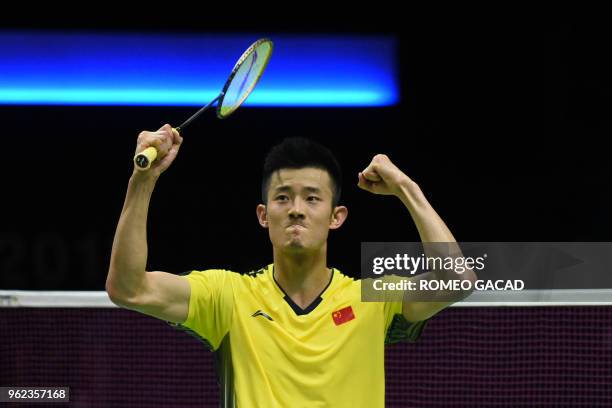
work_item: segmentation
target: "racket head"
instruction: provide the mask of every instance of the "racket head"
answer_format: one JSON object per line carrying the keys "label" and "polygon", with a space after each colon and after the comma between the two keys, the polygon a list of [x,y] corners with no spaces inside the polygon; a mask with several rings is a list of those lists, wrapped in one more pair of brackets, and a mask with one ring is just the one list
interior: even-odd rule
{"label": "racket head", "polygon": [[273,50],[273,42],[267,38],[262,38],[253,43],[242,55],[235,65],[220,95],[217,105],[217,117],[221,119],[225,118],[232,114],[247,98],[257,84],[267,66]]}

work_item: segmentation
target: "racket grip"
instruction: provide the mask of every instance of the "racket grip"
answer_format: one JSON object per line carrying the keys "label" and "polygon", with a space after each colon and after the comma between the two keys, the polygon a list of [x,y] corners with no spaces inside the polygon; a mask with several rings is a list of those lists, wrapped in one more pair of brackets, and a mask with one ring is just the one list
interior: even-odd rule
{"label": "racket grip", "polygon": [[137,168],[144,171],[149,169],[152,163],[157,157],[158,153],[155,147],[150,146],[141,152],[135,155],[133,160]]}

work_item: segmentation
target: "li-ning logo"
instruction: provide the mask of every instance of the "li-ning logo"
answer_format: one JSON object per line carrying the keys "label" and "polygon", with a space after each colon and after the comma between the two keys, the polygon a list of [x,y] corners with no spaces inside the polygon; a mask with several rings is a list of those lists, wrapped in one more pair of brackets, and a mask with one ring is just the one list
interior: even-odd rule
{"label": "li-ning logo", "polygon": [[257,310],[252,316],[253,317],[262,316],[271,321],[273,321],[273,320],[269,315],[264,312],[261,311],[261,310]]}

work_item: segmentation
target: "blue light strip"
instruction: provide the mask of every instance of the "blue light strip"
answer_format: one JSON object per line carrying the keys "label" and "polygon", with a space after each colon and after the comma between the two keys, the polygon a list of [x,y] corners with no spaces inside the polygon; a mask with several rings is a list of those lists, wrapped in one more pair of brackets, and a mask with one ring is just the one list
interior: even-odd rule
{"label": "blue light strip", "polygon": [[201,106],[213,99],[221,90],[238,57],[257,38],[266,36],[273,40],[275,46],[271,61],[258,86],[245,102],[246,106],[388,106],[399,102],[399,87],[396,74],[396,51],[394,38],[385,36],[335,36],[180,34],[73,33],[0,31],[0,104],[51,105],[134,105]]}

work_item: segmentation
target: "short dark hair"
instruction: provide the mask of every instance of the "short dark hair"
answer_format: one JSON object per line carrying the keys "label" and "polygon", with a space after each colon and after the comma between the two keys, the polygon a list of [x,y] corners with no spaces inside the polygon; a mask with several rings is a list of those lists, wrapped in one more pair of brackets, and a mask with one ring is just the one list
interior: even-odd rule
{"label": "short dark hair", "polygon": [[317,168],[327,171],[331,179],[332,203],[334,207],[338,205],[341,193],[342,176],[340,167],[336,159],[330,150],[317,142],[303,137],[290,137],[285,139],[271,149],[266,157],[264,162],[262,182],[262,201],[267,204],[267,196],[271,177],[273,173],[281,169],[299,169],[309,167]]}

